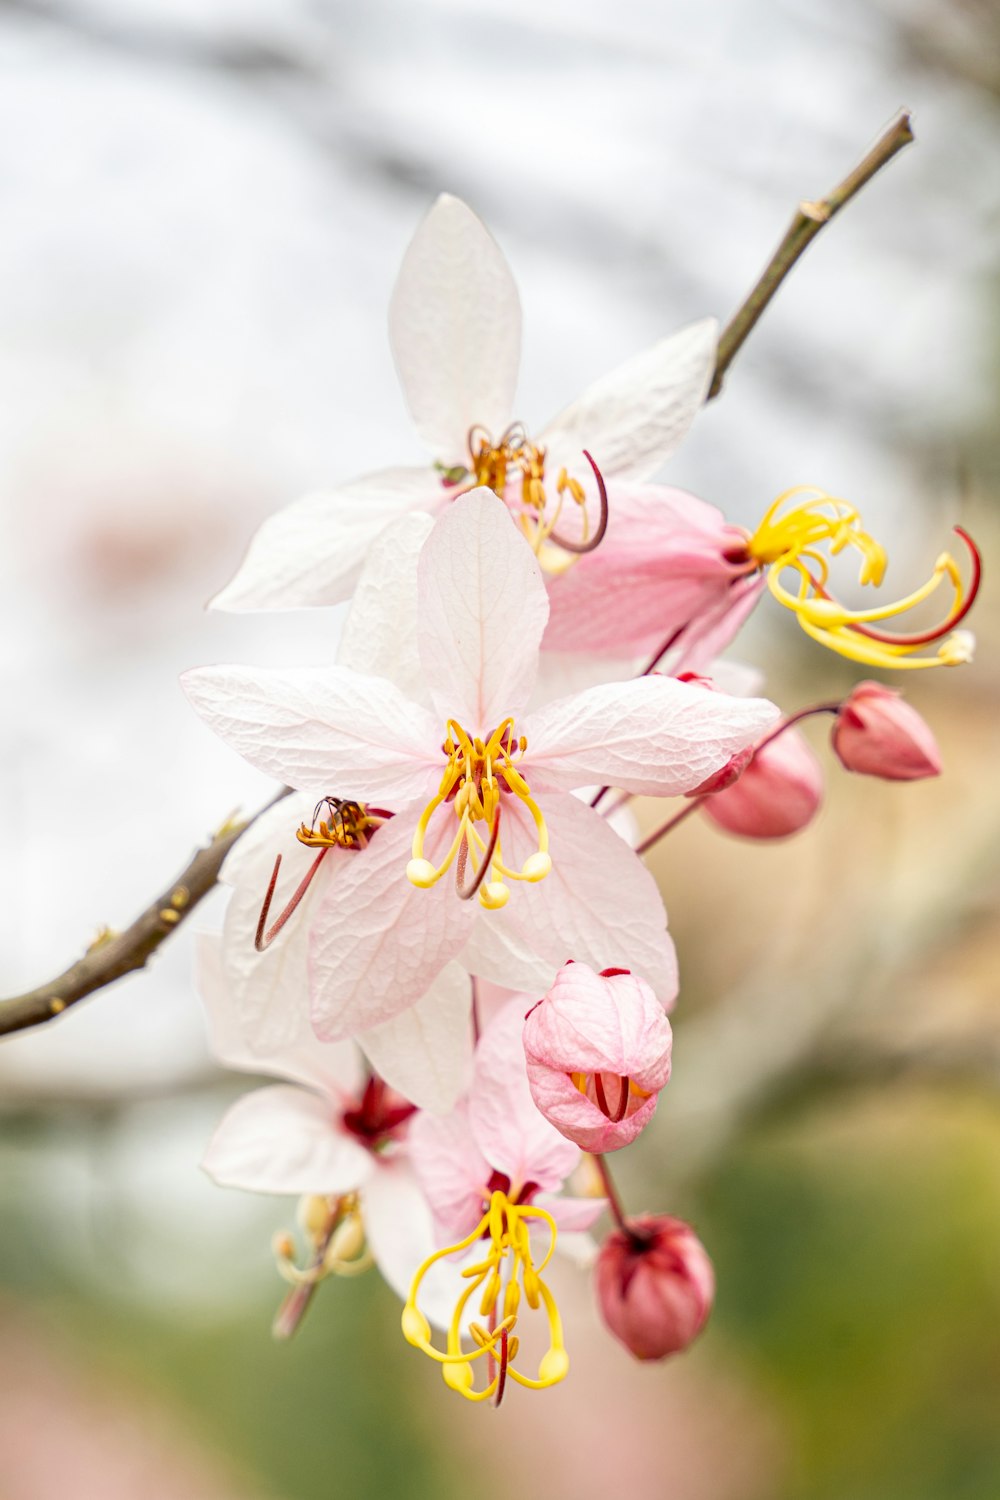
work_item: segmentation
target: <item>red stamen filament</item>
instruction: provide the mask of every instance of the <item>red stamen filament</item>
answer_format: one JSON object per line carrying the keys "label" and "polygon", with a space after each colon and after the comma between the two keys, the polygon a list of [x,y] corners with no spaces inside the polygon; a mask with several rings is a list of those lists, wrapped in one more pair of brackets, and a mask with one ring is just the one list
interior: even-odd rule
{"label": "red stamen filament", "polygon": [[270,946],[297,908],[307,891],[322,862],[329,851],[328,846],[322,848],[272,927],[265,934],[265,927],[276,887],[282,860],[281,854],[277,855],[260,913],[254,943],[256,951],[261,954]]}
{"label": "red stamen filament", "polygon": [[577,555],[585,555],[595,550],[603,540],[607,527],[609,514],[607,490],[602,474],[588,450],[582,450],[593,472],[597,483],[600,501],[600,517],[594,533],[584,542],[576,542],[566,539],[553,530],[549,535],[549,541],[557,545],[564,550]]}
{"label": "red stamen filament", "polygon": [[601,1111],[612,1123],[619,1123],[624,1117],[627,1110],[630,1084],[627,1076],[619,1076],[620,1091],[617,1106],[613,1112],[610,1108],[604,1086],[602,1074],[598,1072],[593,1074],[597,1104]]}
{"label": "red stamen filament", "polygon": [[502,1401],[505,1389],[508,1363],[508,1342],[509,1330],[505,1326],[501,1331],[500,1342],[499,1374],[494,1405],[498,1409]]}
{"label": "red stamen filament", "polygon": [[495,852],[500,830],[500,806],[495,811],[490,838],[478,867],[471,882],[467,885],[463,884],[468,854],[468,842],[464,839],[459,851],[456,866],[456,890],[460,899],[469,900],[476,895],[486,877]]}

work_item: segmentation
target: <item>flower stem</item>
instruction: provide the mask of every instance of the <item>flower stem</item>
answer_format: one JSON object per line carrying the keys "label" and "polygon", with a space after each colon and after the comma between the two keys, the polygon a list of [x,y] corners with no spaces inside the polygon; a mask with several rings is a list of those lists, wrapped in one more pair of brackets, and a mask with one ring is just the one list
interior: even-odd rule
{"label": "flower stem", "polygon": [[593,1160],[602,1181],[608,1203],[609,1210],[619,1229],[626,1233],[631,1233],[618,1192],[610,1173],[606,1156],[594,1153]]}

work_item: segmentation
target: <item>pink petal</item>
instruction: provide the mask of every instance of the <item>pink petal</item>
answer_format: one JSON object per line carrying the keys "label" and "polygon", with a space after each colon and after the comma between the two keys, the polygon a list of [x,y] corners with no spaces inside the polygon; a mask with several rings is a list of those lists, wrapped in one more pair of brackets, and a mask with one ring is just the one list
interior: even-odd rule
{"label": "pink petal", "polygon": [[220,1185],[276,1194],[332,1194],[358,1190],[370,1174],[373,1161],[368,1152],[343,1132],[331,1101],[301,1088],[279,1085],[250,1092],[235,1103],[225,1115],[211,1142],[201,1166]]}
{"label": "pink petal", "polygon": [[[309,966],[312,1023],[322,1040],[335,1040],[386,1022],[417,1002],[466,943],[478,904],[459,900],[450,873],[431,889],[417,889],[406,876],[416,813],[396,815],[375,834],[367,851],[351,856],[311,926]],[[426,848],[429,858],[437,860],[453,834],[453,821],[445,810],[433,821]]]}
{"label": "pink petal", "polygon": [[634,793],[675,797],[693,789],[728,762],[734,753],[754,743],[778,717],[778,709],[766,700],[733,698],[656,674],[625,683],[601,685],[537,710],[523,725],[529,746],[520,770],[531,784],[552,785],[569,789],[587,784],[609,784]]}
{"label": "pink petal", "polygon": [[647,479],[656,472],[682,441],[706,396],[715,368],[717,325],[714,319],[705,319],[684,328],[623,363],[592,385],[547,427],[537,440],[549,450],[549,465],[576,464],[581,448],[589,449],[607,478]]}
{"label": "pink petal", "polygon": [[420,1114],[413,1120],[408,1139],[408,1151],[416,1174],[434,1216],[436,1242],[441,1245],[458,1242],[472,1231],[483,1214],[492,1167],[473,1132],[467,1101],[462,1100],[447,1117]]}
{"label": "pink petal", "polygon": [[272,515],[257,529],[244,559],[231,581],[211,600],[210,608],[237,612],[261,609],[286,609],[334,604],[350,597],[368,550],[384,527],[401,514],[413,509],[437,510],[445,495],[436,474],[427,467],[380,470],[328,491],[312,493]]}
{"label": "pink petal", "polygon": [[442,194],[417,230],[405,254],[391,299],[389,319],[390,340],[404,394],[420,436],[435,455],[453,465],[467,458],[467,433],[473,424],[483,425],[498,439],[510,421],[520,356],[521,317],[517,290],[505,257],[480,219],[459,199]]}
{"label": "pink petal", "polygon": [[577,1164],[580,1152],[539,1113],[529,1091],[522,1039],[524,1012],[522,999],[516,996],[494,1019],[485,1030],[476,1051],[472,1088],[469,1100],[469,1120],[476,1143],[491,1166],[509,1177],[515,1189],[531,1181],[544,1189],[557,1189]]}
{"label": "pink petal", "polygon": [[632,972],[603,975],[578,960],[562,966],[551,989],[525,1020],[524,1045],[530,1071],[533,1062],[561,1074],[606,1072],[626,1076],[646,1091],[660,1090],[669,1080],[671,1063],[671,1028],[661,1004],[648,984]]}
{"label": "pink petal", "polygon": [[[404,1156],[379,1161],[364,1190],[363,1210],[368,1245],[384,1278],[401,1299],[406,1300],[415,1274],[422,1262],[438,1248],[441,1242],[435,1227],[430,1208],[410,1163]],[[422,1280],[419,1299],[420,1309],[434,1327],[445,1330],[449,1325],[456,1302],[465,1285],[460,1276],[462,1262],[448,1259],[434,1264]],[[463,1322],[464,1327],[474,1314],[469,1312]]]}
{"label": "pink petal", "polygon": [[[498,913],[485,913],[487,921],[495,916],[505,919],[524,942],[557,970],[572,956],[598,970],[608,967],[628,967],[650,984],[663,1006],[670,1007],[677,992],[676,957],[666,926],[666,913],[654,879],[638,857],[596,811],[569,794],[546,792],[538,799],[549,830],[552,871],[539,883],[511,883],[509,904]],[[516,868],[534,845],[534,826],[509,798],[505,804],[504,858]]]}
{"label": "pink petal", "polygon": [[417,1003],[390,1020],[361,1033],[356,1039],[377,1072],[397,1091],[422,1109],[443,1114],[451,1109],[469,1082],[472,1058],[472,1037],[470,1021],[471,983],[468,973],[456,964],[448,964]]}
{"label": "pink petal", "polygon": [[441,719],[456,718],[470,734],[486,734],[525,705],[534,683],[540,643],[548,613],[548,603],[538,564],[528,543],[513,524],[505,505],[487,488],[478,488],[457,499],[436,523],[419,559],[419,646],[427,683]]}
{"label": "pink petal", "polygon": [[285,669],[222,666],[191,669],[181,677],[182,685],[195,708],[215,732],[259,770],[299,790],[400,804],[430,795],[440,775],[440,727],[432,716],[386,681],[356,673],[345,667]]}

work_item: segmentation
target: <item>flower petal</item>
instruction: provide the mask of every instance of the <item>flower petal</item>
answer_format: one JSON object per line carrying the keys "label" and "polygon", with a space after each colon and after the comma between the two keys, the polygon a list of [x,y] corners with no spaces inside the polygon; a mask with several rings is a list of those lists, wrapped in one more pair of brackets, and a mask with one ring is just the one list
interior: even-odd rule
{"label": "flower petal", "polygon": [[471,988],[469,974],[457,964],[449,963],[417,1003],[386,1022],[359,1034],[357,1041],[378,1073],[396,1090],[422,1109],[444,1114],[451,1109],[468,1082],[472,1055],[472,1039],[470,1022]]}
{"label": "flower petal", "polygon": [[446,496],[436,475],[428,467],[402,467],[376,471],[328,491],[311,493],[267,518],[252,538],[247,554],[231,581],[210,602],[210,608],[236,612],[264,609],[287,609],[334,604],[350,597],[368,550],[383,528],[399,515],[413,509],[436,511]]}
{"label": "flower petal", "polygon": [[420,555],[418,569],[419,643],[426,681],[441,718],[456,718],[472,734],[486,734],[526,704],[534,684],[540,642],[548,615],[548,602],[539,567],[528,543],[513,524],[505,504],[483,486],[461,496],[437,522]]}
{"label": "flower petal", "polygon": [[[666,928],[666,913],[654,879],[638,857],[598,813],[570,794],[550,791],[538,799],[549,830],[552,869],[544,879],[535,883],[512,882],[510,898],[502,912],[486,914],[506,917],[517,935],[557,969],[571,957],[599,971],[606,967],[627,967],[647,981],[665,1008],[669,1008],[677,993],[676,956]],[[515,868],[535,847],[535,826],[521,810],[505,807],[504,859]]]}
{"label": "flower petal", "polygon": [[441,1245],[458,1242],[473,1230],[484,1212],[492,1166],[472,1129],[468,1100],[463,1100],[446,1116],[420,1114],[413,1120],[408,1137],[408,1148],[416,1174],[433,1214],[435,1241]]}
{"label": "flower petal", "polygon": [[[379,1161],[364,1190],[363,1209],[368,1245],[383,1277],[401,1299],[406,1300],[415,1274],[421,1263],[439,1247],[431,1210],[409,1161],[403,1155]],[[454,1307],[465,1284],[460,1277],[461,1261],[441,1260],[429,1269],[421,1284],[419,1302],[420,1308],[434,1327],[447,1329]],[[462,1325],[464,1330],[472,1315],[467,1313]]]}
{"label": "flower petal", "polygon": [[543,1189],[557,1189],[581,1159],[579,1149],[566,1139],[540,1114],[532,1099],[528,1083],[522,1036],[525,1007],[524,997],[516,996],[503,1008],[485,1030],[476,1051],[472,1089],[469,1098],[469,1119],[475,1142],[491,1167],[508,1176],[515,1187],[532,1181]]}
{"label": "flower petal", "polygon": [[225,1115],[209,1146],[201,1166],[219,1185],[277,1194],[334,1194],[357,1190],[371,1173],[372,1159],[368,1152],[343,1133],[329,1101],[304,1089],[284,1084],[253,1091],[236,1102]]}
{"label": "flower petal", "polygon": [[433,525],[431,517],[416,511],[387,526],[372,545],[345,621],[336,660],[352,670],[387,679],[411,698],[429,707],[429,698],[423,690],[423,678],[417,642],[417,561]]}
{"label": "flower petal", "polygon": [[779,710],[767,700],[735,698],[655,674],[624,683],[600,685],[541,708],[523,723],[529,746],[520,768],[534,790],[536,783],[570,788],[596,783],[613,785],[634,793],[674,797],[691,791],[722,767],[738,751],[753,744],[779,716]]}
{"label": "flower petal", "polygon": [[509,906],[495,911],[479,911],[468,942],[459,957],[462,966],[471,973],[506,990],[522,992],[536,1000],[550,987],[559,964],[538,955],[511,916]]}
{"label": "flower petal", "polygon": [[[464,947],[476,910],[476,903],[459,900],[449,875],[429,889],[417,889],[406,876],[416,815],[399,814],[379,830],[364,854],[352,857],[311,925],[309,963],[312,1024],[322,1040],[336,1040],[388,1021],[419,1001],[445,967]],[[452,820],[444,816],[433,821],[425,848],[430,859],[437,859],[453,833]]]}
{"label": "flower petal", "polygon": [[440,772],[440,726],[430,714],[385,680],[356,673],[345,667],[284,669],[222,666],[193,669],[182,675],[181,684],[196,709],[215,732],[259,770],[302,791],[402,804],[429,794]]}
{"label": "flower petal", "polygon": [[537,441],[548,450],[548,465],[555,471],[561,464],[576,469],[583,447],[592,453],[605,478],[647,479],[655,473],[680,444],[707,394],[716,362],[717,322],[710,318],[691,324],[624,363],[593,384],[546,428]]}
{"label": "flower petal", "polygon": [[390,304],[389,323],[390,340],[406,402],[422,439],[436,456],[451,464],[466,460],[470,426],[480,423],[498,439],[510,421],[520,356],[521,315],[517,289],[505,257],[481,220],[459,199],[443,193],[418,228],[405,253]]}

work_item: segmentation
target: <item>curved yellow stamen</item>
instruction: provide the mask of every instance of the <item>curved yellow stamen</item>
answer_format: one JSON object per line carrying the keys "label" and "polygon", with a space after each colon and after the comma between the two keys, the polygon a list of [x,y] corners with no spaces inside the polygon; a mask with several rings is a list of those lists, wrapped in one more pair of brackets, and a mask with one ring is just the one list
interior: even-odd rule
{"label": "curved yellow stamen", "polygon": [[[456,720],[447,721],[443,751],[447,758],[439,789],[422,811],[414,832],[406,875],[419,888],[429,888],[438,882],[457,859],[458,892],[466,899],[475,894],[487,910],[504,906],[510,894],[504,880],[541,881],[551,870],[546,821],[513,759],[526,751],[526,739],[514,737],[514,719],[507,717],[484,740],[469,735]],[[515,795],[529,811],[536,829],[537,846],[517,872],[503,862],[500,825],[504,793]],[[429,827],[437,810],[450,801],[460,825],[442,862],[436,865],[425,856],[425,844]],[[476,827],[481,822],[489,830],[486,838]],[[471,862],[473,879],[466,880],[466,866]]]}
{"label": "curved yellow stamen", "polygon": [[[965,614],[977,587],[979,560],[973,543],[962,533],[973,555],[974,575],[969,594],[965,593],[960,569],[950,553],[940,554],[929,580],[900,600],[868,609],[848,609],[827,594],[828,564],[818,546],[825,543],[832,557],[851,547],[861,555],[859,583],[880,586],[887,566],[886,550],[864,529],[859,512],[846,502],[804,485],[783,493],[768,509],[746,547],[751,557],[767,570],[767,585],[776,600],[795,614],[803,631],[825,647],[864,665],[894,669],[911,669],[956,664],[970,658],[971,644],[966,632],[945,633]],[[939,629],[893,639],[873,627],[878,622],[896,618],[926,601],[947,578],[954,595],[948,619]],[[798,574],[798,593],[786,589],[783,576],[789,569]],[[932,654],[920,654],[920,647],[941,641]]]}
{"label": "curved yellow stamen", "polygon": [[[494,1374],[483,1389],[476,1390],[473,1363],[485,1357],[496,1361],[505,1334],[509,1336],[516,1323],[521,1294],[531,1309],[543,1308],[549,1330],[549,1346],[541,1361],[537,1377],[524,1376],[513,1368],[519,1345],[514,1337],[506,1340],[506,1374],[528,1389],[543,1389],[562,1380],[569,1369],[562,1324],[555,1298],[541,1277],[555,1249],[558,1228],[546,1209],[518,1204],[498,1189],[491,1194],[488,1208],[471,1234],[456,1244],[431,1253],[417,1270],[401,1318],[404,1338],[441,1366],[446,1383],[469,1401],[483,1401],[495,1393],[501,1376]],[[461,1290],[448,1328],[444,1352],[435,1347],[427,1319],[418,1307],[419,1290],[427,1271],[441,1259],[468,1249],[482,1238],[489,1238],[486,1258],[460,1272],[468,1284]],[[471,1350],[462,1347],[462,1323],[469,1303],[482,1287],[479,1314],[493,1321],[503,1289],[503,1317],[490,1329],[471,1324],[469,1335],[477,1347]],[[545,1223],[551,1238],[545,1255],[536,1267],[532,1256],[529,1224],[533,1219]],[[508,1279],[504,1290],[504,1270],[509,1262]]]}

